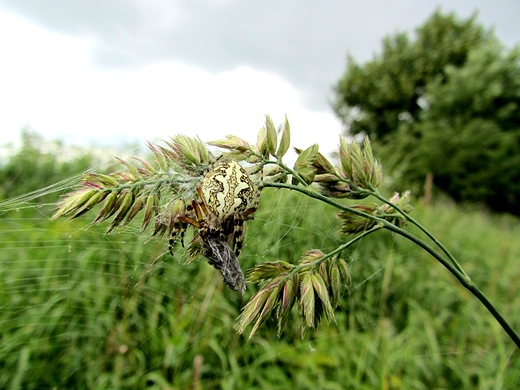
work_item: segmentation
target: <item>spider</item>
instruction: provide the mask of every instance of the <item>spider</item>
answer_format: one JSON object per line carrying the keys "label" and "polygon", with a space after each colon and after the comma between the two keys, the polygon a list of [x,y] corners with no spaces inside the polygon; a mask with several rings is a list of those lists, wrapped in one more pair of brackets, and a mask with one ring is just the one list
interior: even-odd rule
{"label": "spider", "polygon": [[169,250],[171,254],[176,237],[180,233],[181,244],[184,248],[184,236],[186,228],[189,224],[198,230],[198,234],[205,244],[209,241],[220,240],[227,242],[237,257],[241,254],[244,231],[244,221],[253,219],[253,215],[257,208],[263,180],[262,176],[260,186],[257,190],[246,171],[235,161],[219,162],[205,174],[197,187],[198,200],[194,200],[188,206],[184,215],[178,216],[174,222],[174,228],[169,243]]}

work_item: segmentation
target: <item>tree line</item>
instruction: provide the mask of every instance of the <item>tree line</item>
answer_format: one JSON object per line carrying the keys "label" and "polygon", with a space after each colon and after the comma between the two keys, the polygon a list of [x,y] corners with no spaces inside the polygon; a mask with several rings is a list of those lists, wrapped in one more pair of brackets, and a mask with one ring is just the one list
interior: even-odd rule
{"label": "tree line", "polygon": [[399,33],[384,38],[381,52],[369,61],[359,65],[351,55],[347,60],[346,70],[334,88],[333,109],[344,125],[345,133],[352,136],[368,135],[376,148],[376,153],[390,169],[394,179],[404,187],[419,189],[429,173],[433,175],[434,186],[459,201],[483,203],[493,210],[520,214],[520,46],[510,48],[501,43],[493,31],[478,23],[476,14],[466,19],[459,19],[453,13],[445,14],[438,10],[412,35]]}

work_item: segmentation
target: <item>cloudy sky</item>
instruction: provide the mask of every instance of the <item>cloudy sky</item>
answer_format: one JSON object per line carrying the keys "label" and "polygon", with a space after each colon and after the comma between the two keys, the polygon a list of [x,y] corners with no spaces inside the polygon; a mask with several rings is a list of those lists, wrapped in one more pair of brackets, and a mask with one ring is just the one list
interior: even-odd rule
{"label": "cloudy sky", "polygon": [[200,136],[204,140],[218,139],[229,133],[254,141],[267,112],[279,123],[287,113],[293,132],[293,144],[303,147],[318,141],[325,152],[335,147],[341,127],[329,107],[332,86],[344,71],[346,54],[350,53],[360,62],[368,60],[379,50],[383,36],[399,31],[411,31],[425,21],[438,6],[443,12],[454,11],[461,17],[467,17],[478,10],[480,23],[492,28],[505,44],[512,46],[520,42],[520,2],[516,0],[473,1],[331,0],[314,1],[232,0],[45,0],[0,0],[0,145],[15,140],[21,128],[28,126],[49,139],[59,138],[75,144],[119,144],[129,141],[159,140],[178,133]]}

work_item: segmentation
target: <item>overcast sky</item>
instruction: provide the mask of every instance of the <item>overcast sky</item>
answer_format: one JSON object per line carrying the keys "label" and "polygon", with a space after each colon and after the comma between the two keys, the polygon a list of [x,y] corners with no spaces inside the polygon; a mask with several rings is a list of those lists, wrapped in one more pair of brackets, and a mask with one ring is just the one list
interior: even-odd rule
{"label": "overcast sky", "polygon": [[470,1],[394,1],[374,0],[362,1],[182,0],[91,0],[87,1],[53,0],[0,0],[0,145],[16,139],[21,128],[27,125],[49,139],[61,138],[69,142],[84,144],[96,143],[101,144],[163,139],[175,134],[199,135],[203,140],[217,139],[231,133],[253,141],[266,113],[271,114],[276,122],[281,122],[286,112],[292,125],[294,144],[302,148],[318,141],[325,152],[335,147],[341,127],[330,109],[331,89],[344,71],[346,54],[350,53],[361,63],[380,50],[382,37],[397,31],[412,31],[426,20],[438,6],[444,12],[455,11],[459,17],[467,17],[479,10],[478,21],[493,29],[505,45],[512,46],[520,42],[520,0]]}

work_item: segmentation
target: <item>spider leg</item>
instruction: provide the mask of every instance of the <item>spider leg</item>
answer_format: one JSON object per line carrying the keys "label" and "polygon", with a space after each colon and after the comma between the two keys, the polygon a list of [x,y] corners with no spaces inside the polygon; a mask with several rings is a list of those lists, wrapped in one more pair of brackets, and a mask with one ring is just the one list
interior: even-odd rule
{"label": "spider leg", "polygon": [[169,248],[168,248],[171,255],[173,256],[173,248],[176,238],[176,237],[180,232],[180,241],[183,248],[184,246],[184,238],[187,225],[183,222],[179,222],[177,220],[174,224],[174,228],[172,232],[172,234],[169,241]]}
{"label": "spider leg", "polygon": [[184,239],[186,231],[188,224],[191,225],[197,229],[201,229],[201,223],[203,220],[203,215],[201,214],[200,205],[195,201],[194,201],[189,205],[185,211],[190,212],[194,211],[197,221],[191,217],[187,215],[179,216],[175,222],[171,237],[169,241],[169,251],[173,256],[173,248],[177,234],[181,235],[180,236],[180,241],[183,248],[184,246]]}
{"label": "spider leg", "polygon": [[264,166],[262,163],[260,174],[260,182],[257,190],[258,196],[263,189],[264,185]]}
{"label": "spider leg", "polygon": [[189,224],[198,229],[201,227],[201,223],[198,221],[197,221],[190,217],[186,216],[182,216],[178,218],[185,224]]}
{"label": "spider leg", "polygon": [[251,215],[255,213],[257,211],[257,207],[253,207],[245,211],[242,215],[242,219],[245,220],[253,219],[255,217],[251,216]]}
{"label": "spider leg", "polygon": [[187,224],[183,222],[181,222],[180,225],[180,241],[183,248],[184,248],[184,239],[187,227]]}
{"label": "spider leg", "polygon": [[[203,214],[207,216],[210,215],[210,214],[204,202],[197,202],[197,204],[200,208],[199,213],[200,213],[202,209]],[[201,188],[200,186],[196,189],[200,199],[204,199],[204,196]],[[202,220],[202,214],[199,219],[199,221]]]}
{"label": "spider leg", "polygon": [[242,245],[244,234],[245,225],[244,224],[244,220],[243,216],[236,215],[234,219],[234,226],[230,246],[235,249],[235,254],[238,258],[242,250]]}
{"label": "spider leg", "polygon": [[198,221],[199,225],[204,219],[204,215],[208,215],[207,210],[203,202],[193,201],[191,205],[192,208],[195,213],[196,220]]}

